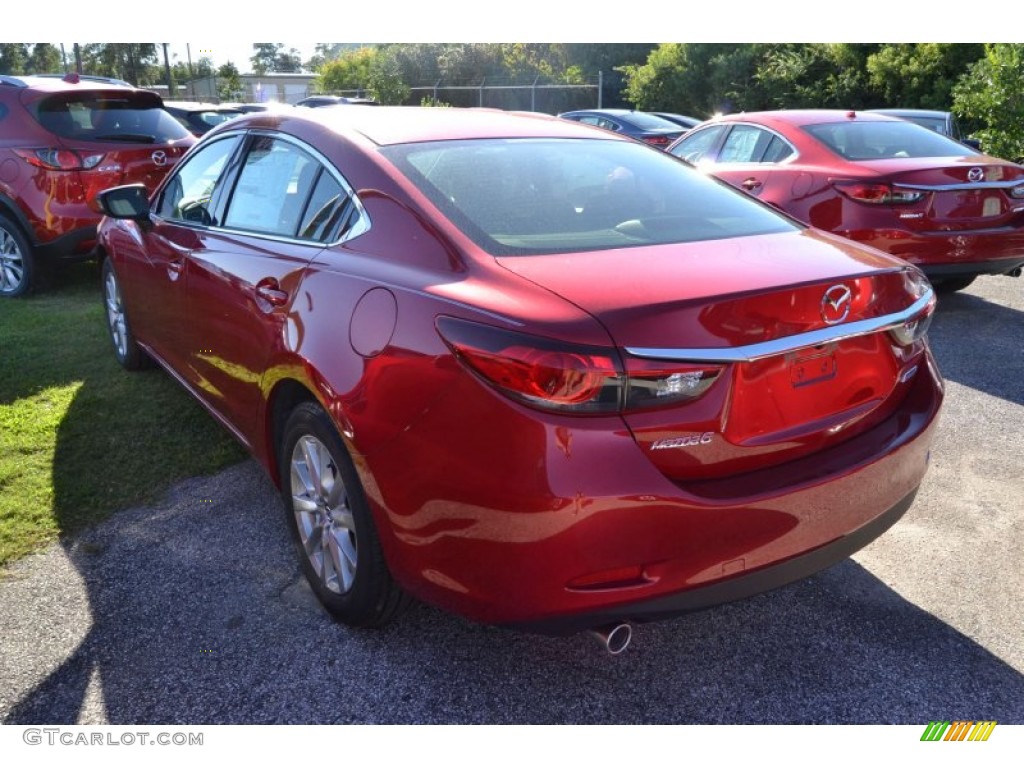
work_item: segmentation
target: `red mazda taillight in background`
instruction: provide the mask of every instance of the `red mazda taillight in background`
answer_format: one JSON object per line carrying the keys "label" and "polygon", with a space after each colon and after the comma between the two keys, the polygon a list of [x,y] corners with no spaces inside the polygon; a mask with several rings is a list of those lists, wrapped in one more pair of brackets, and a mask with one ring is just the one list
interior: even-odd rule
{"label": "red mazda taillight in background", "polygon": [[919,202],[925,196],[923,191],[903,190],[886,183],[855,181],[832,181],[833,186],[840,192],[847,197],[858,202],[881,205],[904,205]]}
{"label": "red mazda taillight in background", "polygon": [[660,149],[666,149],[679,136],[652,135],[654,136],[648,136],[642,137],[642,141]]}
{"label": "red mazda taillight in background", "polygon": [[13,149],[15,153],[31,165],[48,170],[71,171],[89,170],[95,168],[104,158],[104,153],[82,153],[64,148],[33,148],[29,149]]}

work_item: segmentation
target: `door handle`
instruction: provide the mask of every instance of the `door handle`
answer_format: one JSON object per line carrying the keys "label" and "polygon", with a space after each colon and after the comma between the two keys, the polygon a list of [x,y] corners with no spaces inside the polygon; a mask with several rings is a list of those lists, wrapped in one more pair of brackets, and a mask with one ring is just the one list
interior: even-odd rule
{"label": "door handle", "polygon": [[184,259],[177,259],[175,260],[166,261],[166,267],[168,276],[172,281],[176,281],[181,275],[184,269]]}
{"label": "door handle", "polygon": [[255,287],[255,291],[258,296],[274,307],[284,306],[288,302],[289,298],[288,292],[282,289],[276,279],[272,278],[264,278],[257,283]]}
{"label": "door handle", "polygon": [[753,177],[750,177],[741,182],[741,186],[748,191],[752,191],[759,188],[763,185],[761,181]]}

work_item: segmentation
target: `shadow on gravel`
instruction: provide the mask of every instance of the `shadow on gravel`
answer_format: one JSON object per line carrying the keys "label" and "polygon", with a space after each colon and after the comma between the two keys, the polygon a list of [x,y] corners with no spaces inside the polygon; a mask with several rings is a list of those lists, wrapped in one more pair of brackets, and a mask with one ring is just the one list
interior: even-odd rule
{"label": "shadow on gravel", "polygon": [[19,693],[4,718],[7,723],[72,723],[79,719],[90,678],[97,673],[104,706],[83,719],[121,724],[180,723],[908,723],[960,718],[1024,722],[1024,681],[1021,674],[958,631],[910,603],[850,559],[800,584],[736,604],[636,629],[633,645],[621,657],[608,657],[590,637],[544,638],[474,625],[419,605],[384,631],[354,631],[335,624],[322,612],[297,571],[277,497],[258,467],[250,461],[213,477],[186,481],[154,508],[128,510],[85,534],[67,552],[86,584],[93,626],[77,649],[36,688]]}
{"label": "shadow on gravel", "polygon": [[942,373],[948,379],[1019,405],[1024,405],[1024,312],[963,292],[940,296],[938,308],[929,332],[930,342]]}

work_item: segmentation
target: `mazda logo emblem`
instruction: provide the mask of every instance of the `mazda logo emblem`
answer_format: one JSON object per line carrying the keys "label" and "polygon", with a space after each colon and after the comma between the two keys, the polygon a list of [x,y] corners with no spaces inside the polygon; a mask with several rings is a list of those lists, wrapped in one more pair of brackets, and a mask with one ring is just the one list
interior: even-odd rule
{"label": "mazda logo emblem", "polygon": [[842,284],[838,284],[827,289],[823,297],[821,308],[823,321],[828,325],[834,325],[845,320],[849,313],[851,307],[852,295],[850,288]]}
{"label": "mazda logo emblem", "polygon": [[984,170],[979,167],[974,167],[969,170],[967,177],[969,181],[974,182],[981,182],[984,178]]}
{"label": "mazda logo emblem", "polygon": [[155,165],[159,167],[166,165],[167,161],[167,156],[165,152],[161,150],[159,150],[152,153],[151,158]]}

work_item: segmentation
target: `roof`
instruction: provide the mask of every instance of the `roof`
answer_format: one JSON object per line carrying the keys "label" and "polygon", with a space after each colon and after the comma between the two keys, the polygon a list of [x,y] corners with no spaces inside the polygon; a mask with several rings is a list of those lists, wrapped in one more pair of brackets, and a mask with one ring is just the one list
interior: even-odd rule
{"label": "roof", "polygon": [[380,146],[425,141],[488,138],[543,138],[547,137],[620,140],[613,134],[596,133],[592,127],[546,115],[529,115],[485,108],[395,107],[382,106],[371,109],[351,108],[296,110],[279,113],[256,113],[240,120],[247,121],[274,119],[282,122],[297,120],[321,124],[339,132],[356,132]]}
{"label": "roof", "polygon": [[66,92],[70,90],[95,90],[100,89],[139,90],[128,83],[117,79],[83,75],[78,76],[73,73],[67,75],[58,74],[50,75],[0,76],[0,85],[4,85],[22,88],[30,88],[37,91],[48,92]]}
{"label": "roof", "polygon": [[861,120],[880,121],[892,121],[898,118],[870,111],[816,109],[793,109],[729,114],[715,119],[733,122],[747,120],[768,125],[774,124],[800,126]]}
{"label": "roof", "polygon": [[922,109],[885,108],[883,109],[872,109],[867,111],[875,113],[893,116],[922,117],[927,117],[943,119],[950,116],[951,112],[946,111]]}

